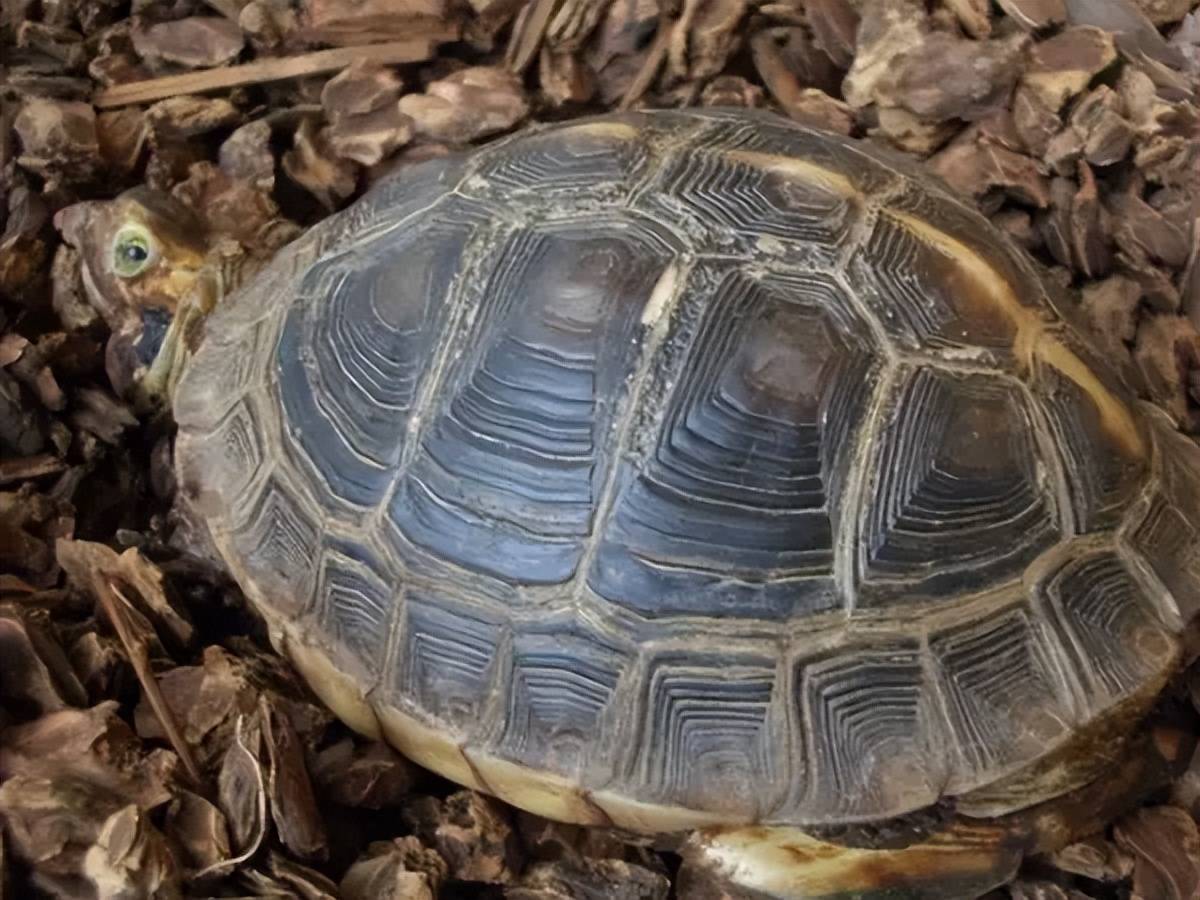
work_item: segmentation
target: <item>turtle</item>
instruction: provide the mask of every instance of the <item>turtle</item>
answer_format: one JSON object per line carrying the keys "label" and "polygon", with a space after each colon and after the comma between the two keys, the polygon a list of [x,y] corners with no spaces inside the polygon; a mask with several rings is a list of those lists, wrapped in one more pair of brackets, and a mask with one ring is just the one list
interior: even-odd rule
{"label": "turtle", "polygon": [[1099,785],[1186,657],[1185,634],[1200,601],[1200,463],[1196,446],[1140,394],[1127,363],[1099,347],[1063,284],[944,184],[898,153],[758,110],[712,108],[611,113],[528,127],[485,145],[403,166],[239,280],[178,203],[143,189],[65,211],[59,225],[81,254],[85,286],[110,319],[134,383],[173,411],[178,497],[314,692],[347,724],[453,781],[554,820],[675,839],[725,883],[756,897],[975,897],[1011,877],[1023,854],[1065,839],[1066,808]]}

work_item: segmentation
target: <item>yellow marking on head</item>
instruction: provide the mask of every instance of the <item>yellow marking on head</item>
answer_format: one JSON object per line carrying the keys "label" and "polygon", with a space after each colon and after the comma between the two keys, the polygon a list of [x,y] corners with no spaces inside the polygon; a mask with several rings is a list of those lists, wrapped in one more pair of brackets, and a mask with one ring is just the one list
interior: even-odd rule
{"label": "yellow marking on head", "polygon": [[917,217],[891,208],[880,211],[925,243],[940,252],[960,270],[970,284],[978,288],[980,297],[995,311],[1008,320],[1015,332],[1013,350],[1019,364],[1027,373],[1037,360],[1053,368],[1085,392],[1097,409],[1101,425],[1128,457],[1139,458],[1146,456],[1146,447],[1133,416],[1126,404],[1103,384],[1085,363],[1052,332],[1037,311],[1020,303],[1009,282],[977,253],[965,244]]}
{"label": "yellow marking on head", "polygon": [[843,174],[800,158],[739,150],[724,153],[725,158],[755,168],[800,181],[812,183],[819,187],[848,199],[861,196],[861,193],[853,182]]}

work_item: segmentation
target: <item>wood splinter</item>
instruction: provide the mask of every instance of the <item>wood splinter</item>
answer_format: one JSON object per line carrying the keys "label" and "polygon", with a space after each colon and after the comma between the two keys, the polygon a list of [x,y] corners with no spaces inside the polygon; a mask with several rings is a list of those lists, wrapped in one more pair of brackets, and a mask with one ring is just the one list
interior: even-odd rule
{"label": "wood splinter", "polygon": [[202,71],[161,77],[118,85],[101,91],[93,96],[92,103],[98,110],[161,100],[182,95],[203,93],[260,83],[299,78],[339,70],[357,61],[389,65],[423,61],[432,58],[441,37],[424,38],[329,49],[283,58],[269,59],[238,65],[229,65]]}

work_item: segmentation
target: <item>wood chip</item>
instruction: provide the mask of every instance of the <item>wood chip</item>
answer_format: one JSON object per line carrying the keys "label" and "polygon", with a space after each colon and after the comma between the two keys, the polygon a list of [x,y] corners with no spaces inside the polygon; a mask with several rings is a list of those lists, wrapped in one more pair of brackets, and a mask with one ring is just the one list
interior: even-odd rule
{"label": "wood chip", "polygon": [[472,791],[463,790],[456,793],[442,801],[429,797],[416,798],[401,809],[401,815],[423,843],[436,850],[449,866],[449,878],[497,884],[507,884],[513,882],[519,863],[519,848],[506,808],[494,800]]}
{"label": "wood chip", "polygon": [[1022,84],[1037,97],[1047,109],[1057,113],[1068,100],[1082,92],[1088,85],[1093,77],[1116,61],[1116,51],[1112,35],[1095,27],[1081,26],[1066,29],[1058,35],[1036,44],[1031,51],[1029,66],[1022,76]]}
{"label": "wood chip", "polygon": [[135,28],[131,35],[133,47],[143,61],[152,64],[171,63],[189,68],[213,67],[233,62],[243,50],[244,37],[237,24],[221,17],[205,16],[194,16],[150,25],[145,28]]}

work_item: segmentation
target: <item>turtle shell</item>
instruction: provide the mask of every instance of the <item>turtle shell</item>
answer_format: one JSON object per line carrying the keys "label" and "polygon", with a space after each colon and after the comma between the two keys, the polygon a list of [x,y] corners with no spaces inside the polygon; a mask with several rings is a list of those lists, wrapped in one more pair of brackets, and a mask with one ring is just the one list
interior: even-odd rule
{"label": "turtle shell", "polygon": [[886,818],[1021,776],[1132,699],[1157,691],[1177,657],[1177,634],[1200,603],[1195,450],[1135,400],[1122,374],[1098,355],[1027,257],[938,183],[886,152],[755,112],[699,111],[620,114],[527,131],[474,152],[409,166],[300,239],[216,313],[176,396],[179,480],[235,576],[320,693],[349,721],[448,776],[557,818],[658,830],[714,823],[839,823]]}

